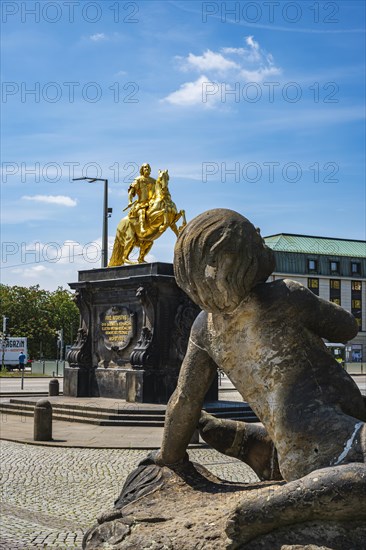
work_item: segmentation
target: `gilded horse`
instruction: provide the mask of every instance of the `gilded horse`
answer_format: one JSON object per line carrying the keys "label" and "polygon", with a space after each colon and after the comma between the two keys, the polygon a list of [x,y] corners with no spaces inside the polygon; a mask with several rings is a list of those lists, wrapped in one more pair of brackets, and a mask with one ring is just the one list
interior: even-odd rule
{"label": "gilded horse", "polygon": [[[109,267],[120,266],[124,264],[143,263],[146,255],[152,247],[154,241],[163,234],[169,226],[177,237],[186,224],[185,211],[183,210],[178,211],[175,204],[172,200],[168,187],[169,177],[168,170],[159,170],[159,174],[155,185],[155,189],[145,215],[145,232],[141,233],[138,216],[132,213],[121,219],[118,225],[112,255],[108,265]],[[140,252],[137,262],[129,261],[129,256],[134,247],[140,248]],[[176,224],[182,218],[182,225],[178,228]]]}

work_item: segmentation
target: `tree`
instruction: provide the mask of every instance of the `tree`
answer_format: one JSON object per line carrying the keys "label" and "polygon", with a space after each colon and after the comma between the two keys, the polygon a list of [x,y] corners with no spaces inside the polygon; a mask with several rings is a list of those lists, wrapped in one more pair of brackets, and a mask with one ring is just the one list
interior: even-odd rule
{"label": "tree", "polygon": [[48,358],[57,358],[57,340],[56,331],[62,329],[64,333],[64,340],[65,344],[71,344],[76,335],[79,322],[79,311],[72,298],[72,293],[61,287],[52,292],[41,289],[38,285],[28,287],[0,285],[0,314],[8,317],[7,328],[7,336],[22,336],[28,338],[28,353],[30,358],[35,359],[43,357]]}

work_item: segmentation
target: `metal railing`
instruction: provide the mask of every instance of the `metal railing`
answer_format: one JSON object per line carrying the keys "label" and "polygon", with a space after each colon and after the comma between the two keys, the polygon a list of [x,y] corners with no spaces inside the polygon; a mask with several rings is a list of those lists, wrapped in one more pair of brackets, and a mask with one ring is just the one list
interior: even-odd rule
{"label": "metal railing", "polygon": [[44,360],[40,361],[32,361],[32,374],[36,374],[45,375],[56,377],[63,377],[64,373],[64,369],[66,361],[62,360]]}
{"label": "metal railing", "polygon": [[366,363],[364,362],[346,362],[345,364],[345,368],[350,375],[366,374]]}

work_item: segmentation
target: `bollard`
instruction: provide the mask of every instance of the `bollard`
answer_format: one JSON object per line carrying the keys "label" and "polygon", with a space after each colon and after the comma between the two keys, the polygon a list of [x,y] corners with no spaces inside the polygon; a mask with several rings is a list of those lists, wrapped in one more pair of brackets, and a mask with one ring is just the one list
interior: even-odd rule
{"label": "bollard", "polygon": [[48,395],[51,396],[58,396],[59,394],[59,381],[56,379],[52,379],[49,383],[49,390]]}
{"label": "bollard", "polygon": [[52,407],[50,402],[46,399],[42,399],[37,402],[34,411],[34,441],[52,441]]}

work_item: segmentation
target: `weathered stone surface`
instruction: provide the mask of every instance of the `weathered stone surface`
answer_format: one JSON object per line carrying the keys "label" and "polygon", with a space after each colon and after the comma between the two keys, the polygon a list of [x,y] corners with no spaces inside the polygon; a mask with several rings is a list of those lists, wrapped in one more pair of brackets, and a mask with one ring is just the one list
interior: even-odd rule
{"label": "weathered stone surface", "polygon": [[[366,533],[366,511],[362,504],[366,495],[364,485],[362,494],[355,495],[347,517],[343,513],[343,519],[332,513],[331,503],[342,500],[342,483],[335,487],[336,467],[303,480],[289,483],[279,482],[273,483],[265,482],[250,484],[230,483],[218,479],[201,466],[190,463],[174,471],[165,467],[160,468],[159,482],[149,493],[126,505],[121,509],[116,509],[99,517],[99,523],[85,535],[83,548],[87,550],[103,549],[116,550],[134,549],[179,550],[221,550],[298,549],[363,550]],[[324,480],[327,476],[328,490],[324,493]],[[350,478],[358,472],[347,472]],[[347,475],[343,481],[345,489],[347,483]],[[148,476],[153,472],[150,468]]]}
{"label": "weathered stone surface", "polygon": [[341,468],[334,467],[315,471],[300,479],[288,483],[269,495],[259,493],[249,501],[244,498],[229,517],[226,530],[227,535],[234,541],[233,548],[239,548],[239,545],[283,527],[314,520],[326,523],[361,521],[366,528],[366,470],[363,464],[347,464]]}

